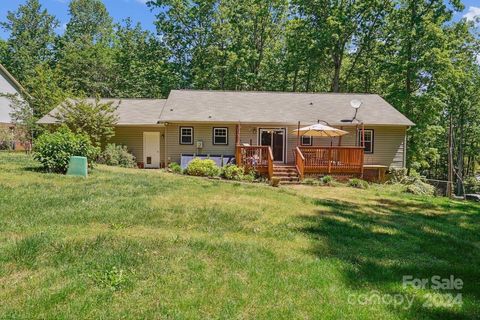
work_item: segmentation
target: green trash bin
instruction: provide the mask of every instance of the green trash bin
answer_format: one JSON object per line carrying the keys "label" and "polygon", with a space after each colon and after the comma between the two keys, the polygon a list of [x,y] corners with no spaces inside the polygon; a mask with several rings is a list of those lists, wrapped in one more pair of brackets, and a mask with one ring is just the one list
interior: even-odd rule
{"label": "green trash bin", "polygon": [[87,177],[88,173],[88,166],[87,159],[86,157],[72,156],[71,158],[70,156],[69,167],[68,165],[67,175],[72,176],[76,176]]}

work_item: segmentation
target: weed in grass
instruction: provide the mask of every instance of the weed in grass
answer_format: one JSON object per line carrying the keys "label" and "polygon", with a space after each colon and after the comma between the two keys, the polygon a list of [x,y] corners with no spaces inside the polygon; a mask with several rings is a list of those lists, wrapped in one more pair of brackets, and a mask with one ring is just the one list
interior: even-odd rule
{"label": "weed in grass", "polygon": [[129,279],[130,275],[128,274],[134,274],[133,270],[126,272],[125,270],[117,268],[116,265],[112,267],[101,270],[95,271],[97,272],[86,274],[97,286],[101,287],[106,288],[112,291],[118,291],[126,287],[131,284],[131,280]]}

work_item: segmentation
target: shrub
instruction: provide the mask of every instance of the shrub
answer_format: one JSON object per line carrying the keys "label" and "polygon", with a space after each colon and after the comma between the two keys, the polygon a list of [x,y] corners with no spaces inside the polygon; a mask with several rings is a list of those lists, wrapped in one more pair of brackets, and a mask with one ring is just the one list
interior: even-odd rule
{"label": "shrub", "polygon": [[327,175],[323,177],[322,176],[321,182],[325,185],[331,185],[333,183],[333,179],[332,176]]}
{"label": "shrub", "polygon": [[406,192],[411,193],[417,195],[433,196],[435,193],[435,187],[425,182],[420,179],[416,179],[415,181],[408,185],[407,184]]}
{"label": "shrub", "polygon": [[243,180],[245,177],[245,170],[241,167],[239,167],[235,165],[226,165],[222,170],[222,177],[228,180]]}
{"label": "shrub", "polygon": [[389,171],[389,182],[394,183],[404,183],[407,179],[408,177],[406,168],[402,168],[390,167],[388,171]]}
{"label": "shrub", "polygon": [[13,132],[10,128],[0,128],[0,150],[12,150],[15,142],[15,136]]}
{"label": "shrub", "polygon": [[170,163],[168,167],[170,171],[174,173],[181,174],[183,170],[182,170],[181,166],[177,163],[175,162],[171,162],[173,163]]}
{"label": "shrub", "polygon": [[70,156],[82,156],[86,157],[90,166],[92,166],[100,151],[98,147],[93,146],[88,136],[81,134],[75,134],[66,127],[61,127],[56,132],[50,133],[48,132],[43,134],[36,140],[34,145],[35,147],[34,158],[42,164],[45,170],[50,172],[65,173],[68,167]]}
{"label": "shrub", "polygon": [[355,178],[348,180],[348,186],[360,189],[368,189],[369,186],[367,181],[362,180],[362,179]]}
{"label": "shrub", "polygon": [[199,158],[194,158],[188,165],[185,171],[188,175],[196,176],[215,177],[220,175],[221,169],[216,164],[213,160],[207,159],[203,160]]}
{"label": "shrub", "polygon": [[126,146],[112,144],[108,144],[105,149],[101,154],[98,160],[99,163],[105,164],[111,166],[118,166],[128,168],[136,168],[136,161],[135,156],[128,152],[128,150]]}
{"label": "shrub", "polygon": [[478,177],[470,177],[466,179],[465,178],[464,184],[466,193],[480,193],[480,181],[476,178]]}
{"label": "shrub", "polygon": [[244,174],[242,178],[243,181],[252,182],[254,182],[256,179],[257,178],[255,172],[253,171],[249,171],[249,172]]}
{"label": "shrub", "polygon": [[112,101],[102,103],[98,98],[93,101],[82,99],[78,100],[68,99],[61,104],[57,110],[57,112],[54,116],[58,122],[63,124],[70,128],[73,131],[79,133],[83,133],[89,136],[92,142],[96,145],[100,145],[114,136],[115,132],[114,128],[118,120],[118,116],[116,111],[121,103],[116,104]]}

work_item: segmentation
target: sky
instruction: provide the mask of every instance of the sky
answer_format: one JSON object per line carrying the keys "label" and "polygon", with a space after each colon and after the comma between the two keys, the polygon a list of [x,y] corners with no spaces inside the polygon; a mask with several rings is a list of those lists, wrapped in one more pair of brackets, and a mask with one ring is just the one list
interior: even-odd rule
{"label": "sky", "polygon": [[[155,13],[150,11],[146,4],[146,0],[102,0],[116,23],[130,16],[134,22],[140,22],[145,29],[155,31],[154,21],[155,19]],[[68,21],[68,6],[69,0],[40,0],[42,6],[46,8],[51,14],[55,15],[60,22],[58,33],[62,33]],[[480,16],[480,0],[463,0],[465,7],[464,11],[455,15],[455,19],[460,19],[463,17],[473,20],[474,16]],[[26,0],[0,0],[0,21],[4,21],[8,11],[15,11],[20,4],[24,4]],[[0,29],[0,38],[6,39],[8,35],[4,30]]]}
{"label": "sky", "polygon": [[[155,13],[150,11],[146,4],[146,0],[103,0],[110,14],[113,18],[115,22],[119,22],[128,17],[129,17],[135,22],[140,22],[144,29],[155,31],[154,21],[155,19]],[[62,33],[69,19],[68,12],[68,6],[69,0],[39,0],[43,7],[47,9],[49,13],[54,15],[60,22],[58,33]],[[16,11],[19,5],[24,4],[27,0],[0,0],[0,21],[5,21],[6,16],[8,11]],[[0,30],[0,38],[5,39],[9,36],[4,30]]]}

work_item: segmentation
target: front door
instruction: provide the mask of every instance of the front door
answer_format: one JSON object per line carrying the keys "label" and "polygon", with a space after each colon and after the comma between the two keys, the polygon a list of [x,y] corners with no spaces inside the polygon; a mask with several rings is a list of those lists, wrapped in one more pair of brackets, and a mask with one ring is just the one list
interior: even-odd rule
{"label": "front door", "polygon": [[270,146],[272,149],[273,157],[275,162],[284,162],[285,138],[285,129],[260,129],[260,145],[265,146]]}
{"label": "front door", "polygon": [[160,168],[160,132],[143,132],[144,144],[144,168]]}

